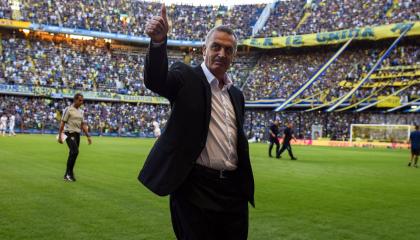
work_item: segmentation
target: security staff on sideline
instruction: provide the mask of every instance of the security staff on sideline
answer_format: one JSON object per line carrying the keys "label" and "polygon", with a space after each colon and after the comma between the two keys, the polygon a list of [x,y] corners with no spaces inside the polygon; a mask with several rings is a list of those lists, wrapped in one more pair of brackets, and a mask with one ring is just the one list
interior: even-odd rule
{"label": "security staff on sideline", "polygon": [[417,168],[419,166],[417,165],[419,154],[420,156],[420,129],[419,125],[416,125],[415,127],[415,131],[411,132],[409,141],[411,145],[411,158],[409,164],[408,162],[408,166],[412,166]]}
{"label": "security staff on sideline", "polygon": [[293,138],[296,141],[295,135],[294,137],[293,124],[291,123],[289,123],[287,128],[284,131],[282,147],[278,154],[278,157],[281,158],[281,154],[287,149],[288,152],[291,159],[292,160],[297,160],[297,159],[293,154],[290,142]]}
{"label": "security staff on sideline", "polygon": [[67,166],[66,171],[64,176],[64,180],[72,182],[76,181],[73,169],[75,165],[77,157],[79,153],[80,134],[82,130],[87,137],[88,142],[89,146],[92,142],[91,138],[88,132],[88,125],[84,122],[83,111],[79,108],[83,103],[83,95],[79,93],[74,95],[73,104],[65,109],[61,120],[58,137],[58,141],[61,145],[63,142],[63,130],[66,137],[65,140],[69,148],[69,154],[67,162]]}
{"label": "security staff on sideline", "polygon": [[280,144],[278,139],[279,129],[279,121],[277,120],[275,120],[273,124],[270,126],[269,131],[269,139],[270,143],[269,148],[269,157],[272,157],[272,150],[274,143],[276,146],[276,157],[279,158],[279,154]]}

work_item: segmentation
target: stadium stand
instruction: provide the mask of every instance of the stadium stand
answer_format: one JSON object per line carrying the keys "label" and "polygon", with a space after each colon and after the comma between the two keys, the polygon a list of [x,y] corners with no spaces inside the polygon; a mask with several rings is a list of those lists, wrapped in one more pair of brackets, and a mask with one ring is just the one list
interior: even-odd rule
{"label": "stadium stand", "polygon": [[[312,49],[292,54],[286,53],[273,53],[264,55],[259,59],[258,63],[251,72],[244,88],[244,93],[247,100],[257,100],[263,98],[285,98],[297,89],[327,61],[335,52],[334,50],[327,50],[323,48],[316,51]],[[345,80],[351,82],[357,81],[369,71],[373,63],[378,59],[378,55],[385,49],[381,48],[370,48],[366,49],[360,48],[353,49],[345,52],[332,65],[323,76],[321,80],[317,82],[308,90],[304,93],[303,97],[308,97],[317,93],[323,92],[323,96],[326,100],[343,95],[346,90],[343,86],[339,85],[340,81]],[[397,47],[381,66],[383,67],[376,72],[381,72],[389,66],[416,66],[420,64],[419,53],[419,48],[413,45]],[[399,79],[396,72],[406,71],[406,70],[395,68],[394,75],[388,75],[389,78],[393,78],[395,81]],[[408,81],[419,76],[415,74],[400,77],[402,81]]]}
{"label": "stadium stand", "polygon": [[[85,118],[92,132],[97,135],[125,136],[148,137],[153,137],[153,129],[152,122],[157,121],[163,127],[169,115],[169,107],[166,105],[142,104],[117,103],[105,102],[91,102],[87,101],[84,105],[83,109],[85,114]],[[1,113],[10,113],[16,115],[16,124],[18,132],[37,133],[55,133],[61,117],[62,110],[70,104],[70,100],[58,100],[42,98],[33,98],[13,96],[0,96],[0,105]]]}
{"label": "stadium stand", "polygon": [[[143,83],[143,72],[145,48],[132,48],[128,51],[111,47],[105,44],[99,45],[91,41],[45,41],[35,37],[23,38],[3,36],[1,43],[3,50],[0,59],[6,71],[0,73],[0,83],[41,86],[60,88],[69,88],[78,90],[110,92],[122,94],[154,96],[152,92],[146,89]],[[255,57],[248,55],[238,57],[234,64],[231,73],[233,79],[246,79],[250,68],[256,63]],[[170,54],[170,64],[176,61],[184,61],[186,53],[175,51]],[[202,55],[200,51],[190,55],[188,63],[195,65],[202,62]]]}
{"label": "stadium stand", "polygon": [[[340,1],[336,0],[314,0],[309,3],[305,0],[300,0],[296,2],[284,1],[278,1],[270,12],[269,18],[264,26],[257,35],[261,37],[301,34],[342,29],[407,21],[416,21],[420,19],[420,4],[415,0],[403,0],[399,1],[387,0],[378,0],[366,2],[355,0]],[[16,9],[12,11],[11,1],[4,0],[0,1],[0,18],[23,20],[37,23],[107,32],[128,34],[138,36],[144,36],[144,27],[148,18],[159,11],[161,4],[156,2],[136,1],[113,1],[91,0],[87,1],[77,0],[40,1],[36,0],[19,0]],[[252,37],[252,28],[260,16],[265,5],[260,3],[253,5],[238,5],[228,8],[224,6],[204,6],[172,5],[167,9],[171,28],[168,38],[183,40],[203,40],[207,31],[217,24],[227,24],[232,26],[241,39]],[[185,28],[186,23],[189,27]]]}
{"label": "stadium stand", "polygon": [[306,5],[306,0],[300,0],[293,3],[294,4],[289,4],[290,2],[285,1],[281,1],[277,2],[270,16],[265,25],[258,34],[258,37],[262,37],[269,36],[274,37],[295,34],[294,30],[298,27],[299,23],[305,12],[304,6]]}
{"label": "stadium stand", "polygon": [[[91,40],[78,40],[59,35],[30,33],[14,30],[0,29],[0,85],[46,87],[53,89],[67,89],[133,96],[157,96],[144,87],[142,75],[146,45],[129,45],[125,43],[101,39]],[[378,0],[366,2],[354,0],[339,1],[334,0],[293,1],[279,1],[273,5],[267,20],[255,37],[272,37],[321,32],[357,27],[420,20],[420,5],[418,0]],[[149,17],[159,12],[160,3],[140,1],[64,0],[53,1],[21,0],[14,1],[0,0],[0,18],[26,21],[51,25],[105,32],[144,36],[144,26]],[[337,46],[273,50],[264,51],[242,47],[230,71],[230,75],[238,87],[243,89],[247,101],[286,98],[297,89],[337,51]],[[323,135],[331,139],[347,139],[350,123],[384,123],[412,124],[416,123],[419,114],[396,113],[384,115],[374,111],[355,114],[349,113],[302,112],[294,109],[279,113],[274,113],[267,110],[248,108],[246,112],[247,117],[246,128],[248,136],[266,137],[266,128],[274,118],[278,118],[283,122],[295,120],[298,135],[302,138],[309,138],[312,124],[323,125]],[[240,39],[251,38],[253,27],[268,5],[210,6],[170,5],[167,10],[171,28],[169,38],[177,40],[203,40],[207,31],[217,24],[230,24]],[[152,120],[158,121],[163,127],[170,111],[169,106],[144,103],[109,102],[88,100],[85,106],[90,127],[98,134],[151,137],[153,131]],[[372,75],[370,82],[356,92],[350,102],[355,102],[370,96],[385,96],[393,94],[404,86],[411,86],[398,95],[400,102],[405,103],[420,97],[419,71],[420,65],[418,39],[398,45]],[[334,62],[321,78],[299,97],[327,102],[342,96],[370,70],[375,62],[388,46],[388,40],[374,43],[355,42]],[[60,113],[67,100],[59,100],[47,97],[29,97],[0,95],[0,112],[17,113],[18,131],[56,132]],[[202,61],[201,50],[193,47],[169,48],[169,64],[178,61],[198,66]]]}
{"label": "stadium stand", "polygon": [[[321,125],[323,130],[322,136],[334,140],[349,140],[349,124],[354,123],[413,124],[418,120],[418,114],[412,113],[402,113],[386,114],[371,112],[355,114],[351,113],[334,114],[315,111],[310,113],[291,111],[276,113],[269,111],[248,109],[246,113],[245,130],[249,138],[256,136],[262,139],[267,139],[267,126],[275,119],[280,119],[283,125],[290,121],[295,123],[296,135],[300,138],[311,139],[311,125]],[[153,121],[158,122],[162,130],[170,113],[169,105],[123,103],[119,102],[86,101],[84,107],[85,117],[93,134],[98,135],[145,137],[153,137]],[[16,115],[16,128],[19,133],[56,133],[62,110],[70,104],[70,100],[60,100],[32,97],[8,96],[0,95],[0,113],[10,113]]]}

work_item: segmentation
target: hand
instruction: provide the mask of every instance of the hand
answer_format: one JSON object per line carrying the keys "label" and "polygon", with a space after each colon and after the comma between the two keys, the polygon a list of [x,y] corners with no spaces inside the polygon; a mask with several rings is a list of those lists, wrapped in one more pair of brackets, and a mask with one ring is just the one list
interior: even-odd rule
{"label": "hand", "polygon": [[166,9],[165,4],[162,4],[161,12],[161,16],[154,16],[146,23],[146,27],[145,29],[146,33],[152,40],[152,42],[157,43],[163,42],[166,38],[168,30],[168,23],[166,13]]}
{"label": "hand", "polygon": [[61,135],[58,139],[58,142],[61,144],[63,144],[63,141]]}
{"label": "hand", "polygon": [[87,137],[88,143],[88,145],[91,145],[92,143],[91,137]]}

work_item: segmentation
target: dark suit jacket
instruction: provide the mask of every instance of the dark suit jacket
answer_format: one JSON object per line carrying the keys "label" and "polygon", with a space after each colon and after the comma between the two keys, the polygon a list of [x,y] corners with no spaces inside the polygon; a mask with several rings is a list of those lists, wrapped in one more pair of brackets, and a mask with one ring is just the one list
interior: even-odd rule
{"label": "dark suit jacket", "polygon": [[[182,184],[189,174],[206,144],[211,112],[211,88],[202,70],[201,66],[193,67],[180,62],[174,63],[168,72],[168,61],[165,43],[161,47],[150,47],[145,61],[144,80],[146,87],[152,91],[168,99],[171,105],[171,113],[163,132],[152,148],[139,175],[138,179],[148,188],[155,193],[162,196],[173,193]],[[243,130],[244,114],[244,97],[240,90],[232,86],[228,91],[234,108],[237,122],[238,136],[237,150],[238,160],[238,169],[241,179],[240,188],[250,203],[254,205],[254,181],[249,157],[248,142]]]}

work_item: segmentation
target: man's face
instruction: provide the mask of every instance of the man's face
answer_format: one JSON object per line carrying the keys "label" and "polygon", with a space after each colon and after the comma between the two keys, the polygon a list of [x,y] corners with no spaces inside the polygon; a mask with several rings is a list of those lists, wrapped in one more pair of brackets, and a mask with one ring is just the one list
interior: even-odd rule
{"label": "man's face", "polygon": [[234,36],[224,32],[219,31],[215,31],[209,38],[207,44],[203,48],[203,54],[206,66],[216,77],[220,77],[224,75],[229,68],[231,63],[233,60],[236,53],[235,46],[235,42],[236,40]]}
{"label": "man's face", "polygon": [[74,104],[76,108],[77,106],[77,108],[80,107],[83,103],[83,98],[84,97],[80,96],[75,100]]}

